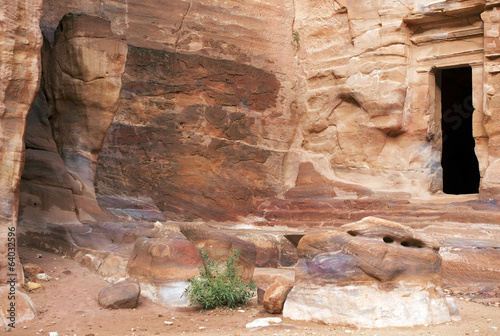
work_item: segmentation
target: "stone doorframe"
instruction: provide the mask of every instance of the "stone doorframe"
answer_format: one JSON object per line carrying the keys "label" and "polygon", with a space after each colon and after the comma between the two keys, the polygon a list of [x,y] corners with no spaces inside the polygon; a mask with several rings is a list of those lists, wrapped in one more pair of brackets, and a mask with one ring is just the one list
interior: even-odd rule
{"label": "stone doorframe", "polygon": [[[431,145],[436,154],[432,157],[434,161],[440,160],[442,147],[441,112],[441,92],[436,80],[440,70],[461,67],[470,66],[472,70],[473,106],[475,110],[473,116],[473,135],[476,144],[475,152],[478,159],[481,178],[481,183],[489,163],[488,144],[488,135],[484,126],[484,46],[484,25],[478,12],[466,16],[452,17],[444,15],[405,20],[412,33],[410,37],[410,64],[409,85],[414,88],[412,98],[412,119],[422,132],[425,130],[427,140]],[[442,170],[440,161],[430,165],[435,171],[431,172],[431,185],[442,191]]]}

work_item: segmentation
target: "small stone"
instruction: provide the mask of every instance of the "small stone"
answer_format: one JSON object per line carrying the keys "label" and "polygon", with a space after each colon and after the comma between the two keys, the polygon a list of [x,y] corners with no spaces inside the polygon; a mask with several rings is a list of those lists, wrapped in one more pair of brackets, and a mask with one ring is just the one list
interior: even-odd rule
{"label": "small stone", "polygon": [[498,331],[498,327],[494,326],[491,326],[492,329],[496,331],[497,329]]}
{"label": "small stone", "polygon": [[238,312],[243,313],[246,311],[239,309]]}
{"label": "small stone", "polygon": [[58,336],[59,335],[58,332],[49,332],[49,336]]}
{"label": "small stone", "polygon": [[32,282],[31,281],[27,283],[27,287],[28,287],[30,291],[33,290],[35,290],[41,287],[42,286],[38,283]]}
{"label": "small stone", "polygon": [[277,277],[274,282],[274,283],[269,286],[265,293],[263,297],[262,303],[265,310],[269,313],[274,314],[278,314],[282,313],[284,303],[286,299],[288,294],[293,287],[293,283],[281,277]]}
{"label": "small stone", "polygon": [[167,325],[173,325],[173,322],[169,321],[164,321],[164,324]]}
{"label": "small stone", "polygon": [[268,326],[272,323],[281,323],[283,319],[275,317],[277,318],[261,318],[257,319],[252,322],[246,324],[246,328],[250,329],[251,328],[263,327]]}
{"label": "small stone", "polygon": [[48,274],[44,273],[38,273],[36,277],[38,280],[49,281],[51,278]]}
{"label": "small stone", "polygon": [[135,308],[138,304],[140,293],[140,286],[138,281],[134,280],[124,280],[116,283],[112,285],[107,286],[100,291],[98,295],[98,301],[100,306],[104,308],[120,309],[123,308]]}
{"label": "small stone", "polygon": [[203,330],[207,328],[203,326],[201,326],[200,325],[199,330]]}
{"label": "small stone", "polygon": [[42,258],[42,254],[38,253],[39,254],[36,254],[35,258]]}
{"label": "small stone", "polygon": [[25,277],[28,281],[30,281],[36,278],[37,274],[42,273],[44,273],[43,272],[40,266],[35,264],[29,263],[25,263],[27,264],[23,264],[23,269]]}

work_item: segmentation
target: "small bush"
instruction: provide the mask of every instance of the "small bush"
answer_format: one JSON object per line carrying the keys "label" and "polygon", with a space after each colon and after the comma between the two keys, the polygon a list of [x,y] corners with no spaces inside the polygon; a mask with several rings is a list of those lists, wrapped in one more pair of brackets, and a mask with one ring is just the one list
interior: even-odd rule
{"label": "small bush", "polygon": [[224,264],[223,266],[217,264],[214,260],[210,259],[207,252],[202,249],[201,254],[203,261],[203,267],[199,267],[200,271],[200,275],[189,279],[189,286],[186,288],[185,293],[189,299],[191,304],[201,304],[203,309],[213,309],[219,306],[226,306],[230,308],[234,308],[239,305],[245,305],[250,298],[254,296],[256,286],[253,281],[247,282],[242,280],[235,264],[239,257],[241,252],[240,250],[233,250],[232,254]]}

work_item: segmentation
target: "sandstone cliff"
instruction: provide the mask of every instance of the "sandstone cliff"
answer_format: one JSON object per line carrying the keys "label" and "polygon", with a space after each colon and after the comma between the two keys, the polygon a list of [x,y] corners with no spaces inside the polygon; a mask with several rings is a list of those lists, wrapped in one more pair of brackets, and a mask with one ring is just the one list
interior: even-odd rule
{"label": "sandstone cliff", "polygon": [[[2,43],[0,106],[2,139],[2,214],[5,229],[16,224],[18,201],[20,225],[36,246],[77,254],[104,276],[124,275],[133,240],[148,235],[155,220],[249,222],[263,226],[282,225],[307,227],[334,226],[371,215],[404,221],[421,228],[432,222],[469,222],[498,223],[499,177],[497,90],[500,2],[491,0],[443,1],[343,1],[235,1],[193,0],[189,1],[121,0],[44,0],[40,26],[44,36],[42,81],[39,92],[41,37],[37,28],[42,4],[34,3],[25,9],[15,1],[5,5],[7,15]],[[454,185],[469,179],[466,167],[475,167],[471,201],[454,204],[443,194],[448,165],[459,169]],[[282,253],[283,239],[277,243],[250,234],[255,241],[260,240],[256,260],[270,260]],[[451,153],[459,156],[443,165],[446,145],[453,136],[446,128],[468,135]],[[465,270],[473,264],[476,243],[449,240],[446,246],[450,251],[458,245],[467,257]],[[487,229],[485,262],[496,256],[495,230]],[[447,97],[447,82],[464,82],[463,95]],[[444,259],[443,271],[453,275],[458,266],[450,266],[455,250]],[[451,68],[467,73],[466,80],[457,80]],[[26,163],[19,196],[19,174]],[[487,270],[487,279],[494,279],[498,272]],[[457,233],[459,240],[477,231]],[[99,257],[85,255],[86,250],[98,251]],[[461,164],[466,156],[476,157],[472,162]],[[456,230],[455,223],[441,238]],[[28,120],[26,113],[36,95]]]}
{"label": "sandstone cliff", "polygon": [[[2,167],[0,171],[0,240],[0,290],[2,294],[0,301],[3,313],[0,321],[0,325],[32,319],[35,315],[36,311],[31,299],[22,293],[16,292],[16,286],[24,282],[22,268],[17,251],[17,227],[20,183],[25,154],[24,143],[24,133],[27,115],[38,88],[41,70],[40,53],[42,42],[42,36],[38,27],[42,14],[42,1],[35,0],[19,1],[0,1],[0,9],[2,13],[0,18],[0,152]],[[11,309],[13,300],[7,299],[13,295],[17,298],[14,302],[15,320],[8,320],[7,309]]]}
{"label": "sandstone cliff", "polygon": [[[442,192],[440,88],[438,82],[442,68],[472,66],[474,153],[478,160],[477,174],[481,175],[483,197],[495,198],[495,122],[491,120],[495,104],[491,99],[494,83],[483,93],[483,77],[487,84],[495,72],[494,43],[495,1],[440,2],[412,1],[364,1],[355,3],[343,1],[254,1],[245,3],[204,1],[171,1],[167,5],[154,1],[67,1],[47,0],[41,26],[47,39],[52,42],[59,19],[71,10],[109,17],[113,33],[125,36],[129,49],[118,110],[107,135],[97,165],[96,183],[98,194],[135,204],[141,199],[154,199],[154,205],[169,218],[189,220],[196,219],[234,220],[254,213],[264,199],[292,194],[358,198],[366,195],[396,193],[397,197],[423,197]],[[303,181],[313,175],[315,182],[304,188]]]}

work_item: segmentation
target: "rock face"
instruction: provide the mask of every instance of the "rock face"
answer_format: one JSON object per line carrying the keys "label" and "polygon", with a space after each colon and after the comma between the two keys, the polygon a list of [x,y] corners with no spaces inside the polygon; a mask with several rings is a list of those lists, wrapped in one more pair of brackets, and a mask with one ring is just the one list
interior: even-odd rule
{"label": "rock face", "polygon": [[[260,203],[271,197],[307,195],[311,197],[358,198],[391,192],[397,197],[427,196],[444,191],[442,182],[450,177],[445,166],[457,166],[456,162],[447,162],[443,138],[448,138],[441,121],[453,128],[466,125],[464,140],[454,147],[463,148],[467,145],[473,174],[460,173],[449,183],[458,184],[469,175],[473,175],[474,191],[480,191],[483,198],[496,198],[497,175],[495,100],[496,38],[497,1],[396,2],[387,0],[356,3],[345,1],[295,3],[290,0],[248,1],[244,6],[232,1],[222,4],[216,1],[172,1],[168,9],[152,0],[90,2],[47,0],[41,27],[50,43],[60,36],[54,32],[60,18],[67,12],[79,10],[111,18],[111,31],[126,37],[130,47],[117,114],[106,137],[97,165],[96,182],[98,194],[108,197],[152,198],[168,220],[235,220],[255,213]],[[69,142],[64,114],[59,114],[52,121],[63,160],[71,173],[77,173],[84,188],[92,194],[94,169],[84,168],[95,164],[95,159],[82,144],[91,129],[105,128],[111,118],[99,125],[90,124],[75,145]],[[474,113],[468,117],[446,115],[447,91],[440,87],[445,69],[459,67],[470,64],[470,99],[458,98],[458,105],[474,107]],[[86,198],[77,197],[82,214],[100,210]],[[62,111],[79,101],[62,98],[55,106]],[[72,52],[63,45],[59,49],[63,58]],[[102,105],[114,106],[113,99],[103,99]],[[88,113],[77,108],[80,117]]]}
{"label": "rock face", "polygon": [[138,281],[132,280],[126,280],[110,285],[104,288],[99,292],[98,297],[98,302],[100,306],[104,308],[119,309],[131,309],[136,307],[138,303],[140,295],[140,286]]}
{"label": "rock face", "polygon": [[67,14],[61,20],[55,33],[55,40],[52,48],[46,40],[43,52],[44,74],[41,90],[33,106],[28,120],[26,140],[26,163],[23,178],[21,201],[22,207],[21,220],[28,221],[39,220],[57,223],[102,220],[106,218],[97,204],[94,188],[94,181],[97,157],[107,131],[116,111],[121,88],[121,76],[123,72],[127,53],[127,46],[124,39],[115,35],[111,30],[109,21],[100,17],[81,14]]}
{"label": "rock face", "polygon": [[298,246],[299,258],[296,268],[295,286],[288,296],[283,313],[285,317],[300,320],[312,320],[335,324],[352,324],[364,327],[407,326],[444,323],[451,320],[449,305],[440,288],[441,276],[441,258],[439,254],[439,244],[432,239],[414,233],[400,224],[372,217],[367,217],[361,221],[341,226],[338,231],[307,235],[301,239]]}
{"label": "rock face", "polygon": [[[184,55],[171,52],[130,47],[124,78],[121,111],[110,129],[99,163],[99,174],[97,186],[101,193],[113,193],[116,189],[132,195],[149,194],[156,200],[156,204],[164,211],[176,213],[184,219],[202,218],[219,220],[236,219],[238,215],[247,215],[257,202],[270,194],[263,182],[268,180],[267,171],[273,163],[282,159],[282,155],[271,151],[263,146],[256,146],[261,136],[262,114],[267,110],[276,108],[279,82],[274,74],[243,64],[227,60],[217,60],[197,55]],[[151,172],[144,176],[143,171]]]}
{"label": "rock face", "polygon": [[1,0],[0,5],[1,16],[0,21],[1,30],[0,37],[0,157],[2,167],[0,174],[0,241],[0,284],[2,315],[1,325],[12,323],[6,315],[11,303],[17,304],[15,308],[17,318],[13,318],[15,322],[32,319],[35,315],[35,308],[28,296],[18,292],[15,301],[8,299],[11,286],[6,283],[12,279],[8,274],[17,274],[14,282],[23,284],[22,268],[17,252],[16,231],[17,227],[20,183],[25,152],[23,143],[27,114],[38,89],[41,69],[40,50],[42,43],[42,38],[39,28],[39,24],[42,14],[42,1],[35,0],[19,1]]}
{"label": "rock face", "polygon": [[[42,27],[50,41],[57,22],[66,12],[78,10],[93,14],[103,14],[111,20],[114,33],[125,35],[130,46],[119,110],[107,136],[98,162],[97,175],[97,190],[99,194],[109,196],[152,197],[168,219],[179,220],[207,219],[218,220],[235,220],[254,211],[258,203],[281,190],[281,167],[294,136],[296,127],[295,94],[290,88],[295,85],[295,51],[290,42],[294,8],[292,1],[248,2],[244,6],[234,3],[172,1],[167,8],[156,1],[90,2],[48,0],[44,4],[45,14]],[[284,87],[287,95],[281,93]]]}

